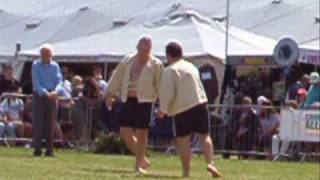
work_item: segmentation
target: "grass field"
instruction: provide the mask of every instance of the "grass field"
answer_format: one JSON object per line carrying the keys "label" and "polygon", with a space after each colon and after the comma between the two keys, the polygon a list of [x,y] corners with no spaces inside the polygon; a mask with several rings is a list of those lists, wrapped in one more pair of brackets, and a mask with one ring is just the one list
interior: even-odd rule
{"label": "grass field", "polygon": [[[8,148],[0,147],[0,180],[39,179],[43,180],[52,179],[73,179],[77,180],[81,179],[85,180],[96,179],[170,179],[180,179],[180,163],[177,156],[170,156],[158,153],[149,153],[152,164],[149,170],[149,174],[144,176],[133,174],[133,167],[134,158],[130,156],[102,155],[98,155],[70,150],[56,150],[56,158],[33,158],[31,149],[17,148]],[[275,180],[279,179],[290,180],[319,180],[320,168],[318,163],[271,162],[262,160],[257,161],[251,160],[225,160],[218,158],[215,161],[218,167],[224,175],[226,179],[235,179],[239,180],[254,179],[266,179]],[[191,179],[210,179],[209,173],[206,173],[204,163],[201,156],[195,155],[192,162],[192,170]]]}

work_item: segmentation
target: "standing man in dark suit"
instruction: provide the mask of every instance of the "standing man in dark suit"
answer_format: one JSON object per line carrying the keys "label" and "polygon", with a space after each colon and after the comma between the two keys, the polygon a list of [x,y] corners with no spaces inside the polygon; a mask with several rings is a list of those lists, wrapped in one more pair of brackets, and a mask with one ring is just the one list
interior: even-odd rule
{"label": "standing man in dark suit", "polygon": [[42,154],[41,146],[42,138],[46,139],[46,156],[53,156],[53,148],[54,128],[56,123],[57,115],[57,90],[59,86],[62,82],[62,76],[61,71],[59,66],[56,62],[52,60],[53,54],[53,49],[51,45],[45,43],[40,49],[40,59],[33,62],[32,69],[33,97],[32,118],[33,134],[33,138],[34,156],[41,156]]}
{"label": "standing man in dark suit", "polygon": [[210,104],[214,104],[216,99],[219,95],[219,91],[218,88],[219,84],[217,78],[216,72],[214,67],[208,64],[205,64],[199,68],[200,74],[200,78],[205,89],[206,94],[208,99],[208,103]]}

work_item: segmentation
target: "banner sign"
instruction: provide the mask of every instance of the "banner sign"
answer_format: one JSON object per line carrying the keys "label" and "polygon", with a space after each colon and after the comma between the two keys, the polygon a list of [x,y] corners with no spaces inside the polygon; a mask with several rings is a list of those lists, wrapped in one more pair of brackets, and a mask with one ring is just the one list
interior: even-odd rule
{"label": "banner sign", "polygon": [[265,58],[261,57],[246,57],[244,60],[244,64],[247,65],[263,65],[267,64],[267,62]]}
{"label": "banner sign", "polygon": [[320,51],[318,50],[312,50],[304,49],[300,49],[300,53],[299,57],[298,62],[302,63],[315,65],[320,66]]}
{"label": "banner sign", "polygon": [[272,66],[276,65],[277,67],[277,63],[274,60],[272,56],[228,56],[228,60],[227,63],[228,65],[239,66],[244,66],[242,65],[251,66]]}
{"label": "banner sign", "polygon": [[298,110],[286,109],[282,109],[281,111],[280,130],[280,136],[281,140],[294,141],[319,142],[320,142],[320,111],[318,110]]}

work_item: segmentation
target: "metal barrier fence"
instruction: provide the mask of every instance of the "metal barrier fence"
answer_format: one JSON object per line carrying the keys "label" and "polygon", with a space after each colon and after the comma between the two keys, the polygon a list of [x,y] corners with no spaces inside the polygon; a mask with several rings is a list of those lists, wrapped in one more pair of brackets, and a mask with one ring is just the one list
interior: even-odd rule
{"label": "metal barrier fence", "polygon": [[[67,147],[66,146],[72,147],[75,145],[84,146],[88,147],[92,142],[98,130],[106,130],[100,127],[100,123],[102,102],[94,99],[82,98],[58,98],[58,118],[56,123],[54,139],[55,146]],[[30,135],[25,136],[18,133],[18,125],[21,124],[25,130],[25,124],[31,125],[32,117],[32,95],[28,95],[13,93],[3,93],[0,103],[0,143],[7,145],[24,145],[30,147],[32,142],[32,136]],[[6,111],[1,105],[4,100],[13,99],[22,99],[24,103],[23,114],[20,118],[11,122],[6,118]],[[95,130],[93,126],[97,126],[97,130]],[[12,131],[9,134],[8,131]]]}
{"label": "metal barrier fence", "polygon": [[[252,105],[209,105],[210,115],[210,134],[213,140],[214,144],[215,153],[222,154],[225,159],[232,155],[236,155],[241,158],[256,158],[271,157],[272,154],[278,158],[280,148],[285,149],[284,157],[296,154],[307,155],[304,151],[308,151],[312,155],[319,156],[319,142],[312,144],[313,143],[298,142],[286,144],[286,149],[277,136],[279,138],[279,123],[277,118],[281,109],[280,107],[271,107]],[[70,146],[89,147],[99,132],[118,132],[119,110],[122,104],[118,104],[110,113],[104,106],[102,101],[82,98],[70,99],[59,98],[59,117],[57,127],[57,131],[61,131],[55,137],[55,145],[66,146]],[[170,117],[160,120],[156,117],[156,113],[153,114],[149,136],[149,147],[166,150],[168,153],[174,151],[174,144],[172,128],[172,120]],[[22,144],[27,146],[31,146],[31,137],[18,136],[14,137],[7,136],[0,133],[0,143],[7,143],[14,140],[17,144]],[[32,98],[32,95],[10,94],[4,94],[3,98],[15,97],[24,99],[26,107]],[[191,145],[194,152],[199,152],[201,148],[196,136],[193,136]],[[260,116],[266,112],[277,112],[275,114]],[[4,121],[1,117],[0,111],[0,129]]]}
{"label": "metal barrier fence", "polygon": [[[320,136],[312,141],[305,139],[285,141],[283,134],[288,134],[283,127],[284,126],[292,132],[299,134],[305,133],[302,128],[293,128],[292,124],[287,123],[289,119],[296,122],[303,120],[294,116],[286,117],[282,111],[287,110],[293,111],[288,107],[283,107],[251,105],[209,105],[211,116],[212,139],[215,141],[215,153],[221,153],[226,159],[231,155],[237,155],[242,158],[257,158],[265,156],[270,159],[277,160],[281,157],[288,158],[304,159],[307,156],[315,157],[319,158],[320,154]],[[318,120],[314,121],[319,123],[318,127],[314,126],[313,133],[320,135],[320,124],[319,113],[318,115]],[[304,110],[295,110],[310,113],[312,109],[306,109]],[[272,113],[268,116],[265,112],[269,112]],[[317,110],[313,110],[313,112],[320,112]]]}

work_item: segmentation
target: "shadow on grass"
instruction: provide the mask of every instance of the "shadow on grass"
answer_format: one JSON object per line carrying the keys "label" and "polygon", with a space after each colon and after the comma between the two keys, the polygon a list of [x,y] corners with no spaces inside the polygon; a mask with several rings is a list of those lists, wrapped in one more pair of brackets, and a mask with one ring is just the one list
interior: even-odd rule
{"label": "shadow on grass", "polygon": [[8,158],[12,159],[10,158],[26,159],[31,159],[38,160],[40,159],[59,160],[59,154],[58,156],[50,157],[45,156],[44,153],[40,156],[35,156],[34,157],[33,152],[24,152],[14,153],[16,154],[12,153],[2,153],[0,150],[0,158]]}
{"label": "shadow on grass", "polygon": [[131,174],[135,172],[125,169],[114,169],[98,168],[82,168],[83,171],[91,171],[97,173],[105,173],[120,174]]}
{"label": "shadow on grass", "polygon": [[157,173],[148,173],[150,174],[142,175],[138,175],[136,176],[142,179],[151,179],[149,178],[156,179],[182,179],[182,177],[181,176],[173,175],[155,174]]}
{"label": "shadow on grass", "polygon": [[157,179],[180,179],[181,177],[182,176],[173,175],[169,175],[154,173],[150,173],[143,175],[139,175],[134,172],[134,171],[126,169],[105,169],[99,168],[101,169],[93,168],[82,168],[83,171],[92,171],[96,173],[108,173],[116,175],[122,175],[125,177],[137,177],[143,179],[148,179],[152,178]]}
{"label": "shadow on grass", "polygon": [[29,159],[33,158],[37,159],[35,158],[41,158],[39,157],[35,157],[31,154],[33,153],[28,153],[30,154],[26,153],[13,154],[1,153],[0,151],[0,156],[6,158],[29,158]]}

